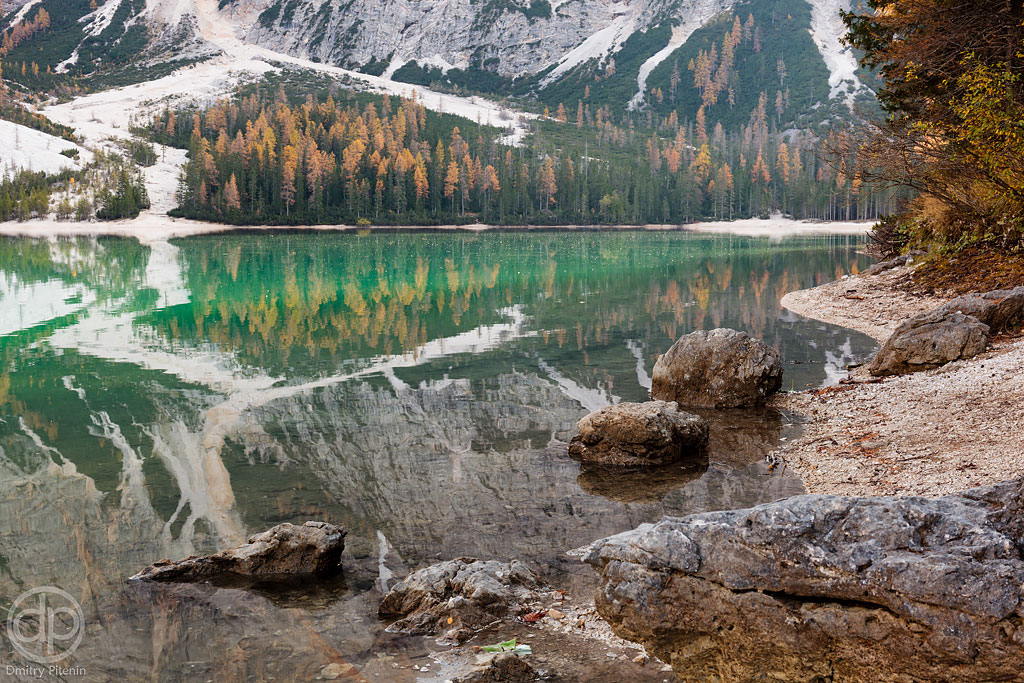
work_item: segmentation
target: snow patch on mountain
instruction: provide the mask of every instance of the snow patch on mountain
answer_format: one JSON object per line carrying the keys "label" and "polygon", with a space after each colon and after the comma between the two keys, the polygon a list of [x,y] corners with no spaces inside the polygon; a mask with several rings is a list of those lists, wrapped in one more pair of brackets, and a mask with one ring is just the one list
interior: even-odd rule
{"label": "snow patch on mountain", "polygon": [[49,174],[55,174],[65,169],[79,169],[82,163],[59,153],[63,150],[78,149],[80,160],[87,161],[91,159],[91,153],[72,142],[17,124],[4,120],[0,120],[0,140],[5,141],[0,147],[0,175],[6,175],[17,170],[43,171]]}
{"label": "snow patch on mountain", "polygon": [[[830,98],[834,99],[842,97],[851,107],[855,93],[868,89],[857,76],[858,64],[852,50],[842,45],[841,40],[847,31],[839,12],[849,10],[851,5],[850,0],[807,0],[812,7],[811,24],[811,34],[829,71]],[[853,91],[848,87],[852,85]]]}
{"label": "snow patch on mountain", "polygon": [[146,7],[142,15],[165,25],[175,26],[181,23],[184,18],[196,15],[194,0],[146,0]]}
{"label": "snow patch on mountain", "polygon": [[[24,20],[27,14],[31,9],[33,7],[41,2],[41,0],[28,0],[28,2],[23,2],[11,22],[11,26],[13,26]],[[14,4],[16,6],[20,3],[16,2]],[[5,6],[9,4],[5,2]]]}
{"label": "snow patch on mountain", "polygon": [[111,23],[115,14],[125,0],[108,0],[92,13],[85,16],[80,21],[87,24],[85,31],[88,36],[96,36],[103,32]]}
{"label": "snow patch on mountain", "polygon": [[619,16],[608,26],[592,35],[562,58],[557,65],[541,82],[541,86],[545,87],[578,66],[594,59],[603,60],[610,54],[618,50],[634,31],[636,26],[636,16]]}
{"label": "snow patch on mountain", "polygon": [[396,60],[393,63],[401,64],[395,70],[391,70],[391,64],[389,67],[390,75],[384,74],[390,78],[397,69],[413,61],[419,66],[423,68],[428,68],[432,67],[440,69],[444,74],[457,67],[438,54],[427,57],[420,57],[414,60]]}
{"label": "snow patch on mountain", "polygon": [[667,45],[644,63],[640,68],[638,75],[638,89],[628,106],[630,110],[635,110],[642,104],[646,96],[647,79],[653,71],[679,48],[683,46],[692,34],[716,15],[734,5],[733,0],[700,0],[686,16],[682,24],[673,27],[672,35]]}

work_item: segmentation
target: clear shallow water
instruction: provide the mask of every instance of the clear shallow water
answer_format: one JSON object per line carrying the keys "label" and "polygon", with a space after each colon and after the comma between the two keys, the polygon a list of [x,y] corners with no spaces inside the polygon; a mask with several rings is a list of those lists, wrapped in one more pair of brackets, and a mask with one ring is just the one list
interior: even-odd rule
{"label": "clear shallow water", "polygon": [[[875,344],[865,336],[781,312],[778,301],[785,292],[829,281],[868,265],[853,237],[770,239],[639,232],[333,235],[268,234],[194,238],[147,245],[116,239],[59,241],[0,239],[0,608],[35,585],[58,585],[81,601],[89,625],[78,649],[65,665],[86,667],[90,679],[233,680],[315,677],[328,662],[345,659],[369,675],[395,676],[392,666],[429,646],[384,634],[374,616],[382,582],[409,569],[456,556],[524,559],[560,586],[585,584],[588,574],[564,551],[661,516],[754,505],[801,492],[799,480],[764,467],[763,458],[791,428],[788,417],[768,411],[716,416],[710,460],[646,474],[617,475],[580,469],[564,452],[579,417],[609,402],[645,399],[654,362],[681,333],[720,326],[743,329],[782,349],[787,390],[821,386],[871,354]],[[278,523],[314,518],[349,527],[345,578],[314,593],[129,585],[124,579],[155,560],[218,550]],[[4,632],[3,662],[18,661]]]}

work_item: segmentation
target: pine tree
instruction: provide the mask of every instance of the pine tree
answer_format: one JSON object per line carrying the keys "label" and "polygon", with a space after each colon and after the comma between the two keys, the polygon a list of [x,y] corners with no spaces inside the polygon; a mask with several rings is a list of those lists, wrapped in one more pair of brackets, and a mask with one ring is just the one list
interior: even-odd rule
{"label": "pine tree", "polygon": [[297,170],[297,151],[293,145],[286,145],[282,153],[282,172],[280,195],[281,199],[285,206],[286,211],[286,215],[290,215],[290,210],[295,202],[295,178]]}
{"label": "pine tree", "polygon": [[555,195],[558,189],[554,169],[554,162],[549,156],[545,162],[539,180],[539,188],[545,211],[555,200]]}
{"label": "pine tree", "polygon": [[224,190],[224,199],[227,210],[236,212],[241,210],[241,201],[237,185],[235,174],[233,172],[229,178]]}
{"label": "pine tree", "polygon": [[452,201],[452,213],[455,213],[454,200],[454,194],[459,182],[459,168],[453,159],[447,167],[444,183],[444,196]]}

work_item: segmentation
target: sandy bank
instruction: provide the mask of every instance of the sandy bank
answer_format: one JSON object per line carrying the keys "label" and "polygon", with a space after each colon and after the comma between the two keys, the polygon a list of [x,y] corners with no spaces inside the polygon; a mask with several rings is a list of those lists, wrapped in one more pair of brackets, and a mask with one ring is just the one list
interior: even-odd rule
{"label": "sandy bank", "polygon": [[740,236],[781,238],[805,235],[866,235],[875,223],[862,221],[832,222],[799,221],[774,217],[770,219],[747,219],[732,221],[722,221],[695,223],[683,226],[686,231],[705,233],[722,233]]}
{"label": "sandy bank", "polygon": [[[968,361],[959,361],[933,371],[888,379],[883,382],[779,396],[776,404],[807,419],[804,435],[779,449],[783,462],[798,471],[810,492],[855,495],[938,495],[1019,477],[1024,466],[1024,341],[1019,339],[996,341],[988,352]],[[782,305],[806,317],[857,329],[883,342],[904,318],[943,302],[941,298],[912,296],[897,288],[910,271],[904,267],[881,275],[854,277],[785,296]]]}
{"label": "sandy bank", "polygon": [[499,226],[480,224],[425,226],[353,226],[349,225],[263,226],[238,226],[185,219],[172,218],[157,212],[145,212],[135,219],[119,221],[60,222],[53,219],[32,220],[23,222],[0,222],[0,235],[37,237],[42,238],[115,236],[135,238],[146,243],[190,236],[236,232],[277,231],[284,230],[297,231],[344,232],[371,231],[461,231],[475,233],[496,230],[539,231],[551,230],[582,231],[672,231],[726,234],[777,239],[795,236],[833,234],[857,235],[865,233],[870,225],[865,223],[817,223],[778,219],[763,220],[755,219],[730,222],[713,222],[682,225],[611,226],[607,225],[529,226]]}

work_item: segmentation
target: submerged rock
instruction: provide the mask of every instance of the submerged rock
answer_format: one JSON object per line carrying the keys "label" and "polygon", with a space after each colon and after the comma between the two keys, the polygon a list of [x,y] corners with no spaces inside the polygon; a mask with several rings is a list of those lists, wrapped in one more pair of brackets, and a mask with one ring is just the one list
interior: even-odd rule
{"label": "submerged rock", "polygon": [[300,526],[287,523],[276,526],[265,532],[252,536],[246,544],[211,555],[200,557],[195,556],[179,561],[162,560],[150,566],[131,578],[156,581],[181,582],[207,581],[235,577],[280,577],[286,575],[317,574],[333,574],[341,571],[341,556],[345,546],[346,530],[342,527],[318,521],[308,521]]}
{"label": "submerged rock", "polygon": [[460,558],[436,564],[413,573],[386,594],[377,612],[382,619],[395,620],[387,630],[394,632],[422,635],[442,633],[460,643],[477,631],[500,619],[515,615],[520,606],[538,598],[536,591],[544,586],[536,574],[519,561],[504,562],[478,560],[474,558]]}
{"label": "submerged rock", "polygon": [[875,376],[901,375],[936,368],[956,360],[971,358],[986,350],[990,336],[989,326],[974,317],[955,312],[948,312],[940,309],[909,319],[900,325],[877,353],[868,366],[869,372]]}
{"label": "submerged rock", "polygon": [[683,336],[663,355],[658,359],[653,370],[651,395],[653,399],[676,402],[681,405],[717,408],[730,408],[763,405],[769,396],[778,391],[782,384],[783,370],[778,350],[742,332],[720,328],[709,331],[699,331]]}
{"label": "submerged rock", "polygon": [[1024,479],[937,499],[888,497],[868,498],[804,495],[750,509],[671,518],[593,543],[585,558],[603,577],[596,599],[597,609],[619,636],[642,643],[686,680],[738,680],[947,681],[1018,680],[1024,656]]}
{"label": "submerged rock", "polygon": [[699,456],[707,450],[709,429],[704,418],[680,411],[677,404],[661,401],[642,403],[623,403],[605,407],[588,415],[578,422],[578,432],[571,441],[568,454],[578,461],[617,466],[632,466],[663,465],[675,462],[687,455]]}
{"label": "submerged rock", "polygon": [[582,463],[577,483],[584,492],[591,495],[602,496],[608,500],[627,503],[659,503],[669,494],[682,488],[691,482],[698,480],[708,469],[708,459],[704,456],[683,464],[678,463],[655,467],[627,468],[597,464]]}

